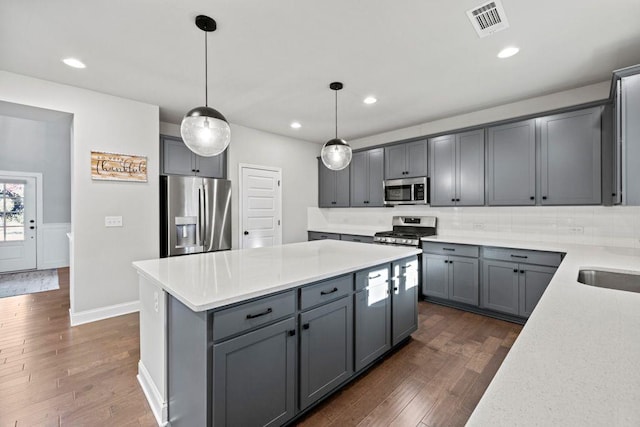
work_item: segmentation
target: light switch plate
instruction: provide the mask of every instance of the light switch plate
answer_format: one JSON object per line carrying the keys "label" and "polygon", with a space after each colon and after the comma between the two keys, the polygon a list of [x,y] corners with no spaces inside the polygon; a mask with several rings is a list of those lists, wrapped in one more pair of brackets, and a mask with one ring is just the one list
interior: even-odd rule
{"label": "light switch plate", "polygon": [[122,216],[106,216],[105,219],[105,227],[122,227],[123,223]]}

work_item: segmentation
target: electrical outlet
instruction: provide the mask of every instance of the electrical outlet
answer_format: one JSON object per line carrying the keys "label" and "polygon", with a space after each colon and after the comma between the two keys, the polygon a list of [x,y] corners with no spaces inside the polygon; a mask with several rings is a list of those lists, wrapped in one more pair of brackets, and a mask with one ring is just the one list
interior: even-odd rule
{"label": "electrical outlet", "polygon": [[472,225],[474,230],[484,230],[485,228],[485,224],[483,223],[473,223],[473,225]]}
{"label": "electrical outlet", "polygon": [[155,292],[154,293],[154,309],[156,313],[159,311],[159,296],[157,291]]}
{"label": "electrical outlet", "polygon": [[572,226],[574,227],[569,227],[569,234],[584,234],[584,227],[580,226]]}
{"label": "electrical outlet", "polygon": [[105,219],[105,227],[122,227],[123,225],[123,221],[122,216],[106,216]]}

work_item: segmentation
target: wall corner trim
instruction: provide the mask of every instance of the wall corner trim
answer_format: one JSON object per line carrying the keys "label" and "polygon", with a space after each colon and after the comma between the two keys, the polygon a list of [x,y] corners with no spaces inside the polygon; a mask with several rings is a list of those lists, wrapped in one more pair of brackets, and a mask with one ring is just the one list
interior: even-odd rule
{"label": "wall corner trim", "polygon": [[73,312],[69,310],[71,326],[75,326],[114,317],[139,311],[139,300],[129,302],[77,312]]}
{"label": "wall corner trim", "polygon": [[157,388],[143,362],[140,360],[138,364],[138,372],[137,379],[152,410],[154,416],[159,426],[164,426],[168,425],[168,404],[162,400],[161,394]]}

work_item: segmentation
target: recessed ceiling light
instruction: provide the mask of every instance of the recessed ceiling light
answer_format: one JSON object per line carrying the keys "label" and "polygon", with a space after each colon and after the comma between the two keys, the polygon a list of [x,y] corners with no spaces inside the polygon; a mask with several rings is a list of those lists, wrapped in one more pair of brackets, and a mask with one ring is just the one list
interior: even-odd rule
{"label": "recessed ceiling light", "polygon": [[85,64],[79,60],[75,58],[66,58],[62,60],[66,65],[67,65],[74,68],[82,69],[87,68]]}
{"label": "recessed ceiling light", "polygon": [[377,102],[377,100],[376,98],[372,96],[368,96],[362,101],[366,104],[373,104]]}
{"label": "recessed ceiling light", "polygon": [[302,125],[298,122],[292,122],[290,125],[290,127],[294,129],[298,129],[301,128]]}
{"label": "recessed ceiling light", "polygon": [[507,47],[502,50],[498,53],[497,57],[502,59],[507,58],[513,56],[519,52],[519,48],[517,47]]}

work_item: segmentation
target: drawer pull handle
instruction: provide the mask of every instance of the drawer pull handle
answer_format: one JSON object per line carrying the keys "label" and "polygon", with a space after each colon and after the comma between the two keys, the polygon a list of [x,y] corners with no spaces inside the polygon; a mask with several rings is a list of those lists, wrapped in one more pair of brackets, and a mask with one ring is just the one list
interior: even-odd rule
{"label": "drawer pull handle", "polygon": [[378,274],[374,276],[369,276],[368,279],[371,280],[376,278],[381,277],[381,274]]}
{"label": "drawer pull handle", "polygon": [[443,248],[444,251],[455,251],[455,248],[445,248],[447,247]]}
{"label": "drawer pull handle", "polygon": [[523,259],[527,259],[529,257],[525,255],[512,255],[514,254],[510,255],[513,258]]}
{"label": "drawer pull handle", "polygon": [[338,289],[339,288],[335,287],[332,290],[328,291],[321,291],[320,295],[326,295],[331,294],[338,291]]}
{"label": "drawer pull handle", "polygon": [[272,308],[269,308],[263,312],[256,314],[250,314],[246,315],[246,319],[252,319],[256,318],[269,314],[273,312]]}

